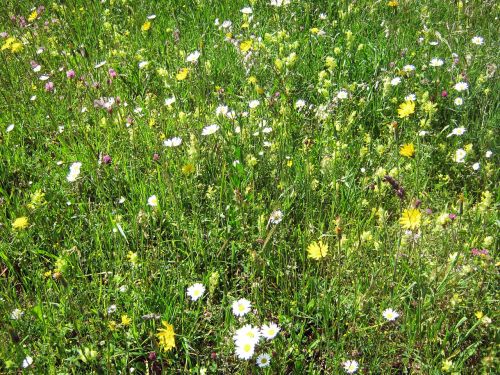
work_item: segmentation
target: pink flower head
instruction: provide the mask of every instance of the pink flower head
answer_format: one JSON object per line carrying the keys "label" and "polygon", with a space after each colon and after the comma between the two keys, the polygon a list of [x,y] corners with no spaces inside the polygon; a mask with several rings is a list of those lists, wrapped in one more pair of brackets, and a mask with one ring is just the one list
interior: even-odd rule
{"label": "pink flower head", "polygon": [[72,70],[68,70],[66,73],[67,78],[70,79],[74,78],[76,75],[75,71],[71,69]]}
{"label": "pink flower head", "polygon": [[109,74],[111,78],[115,78],[117,77],[117,73],[114,69],[110,68],[108,71],[108,75]]}
{"label": "pink flower head", "polygon": [[54,83],[50,81],[45,84],[45,91],[50,92],[52,92],[54,89]]}

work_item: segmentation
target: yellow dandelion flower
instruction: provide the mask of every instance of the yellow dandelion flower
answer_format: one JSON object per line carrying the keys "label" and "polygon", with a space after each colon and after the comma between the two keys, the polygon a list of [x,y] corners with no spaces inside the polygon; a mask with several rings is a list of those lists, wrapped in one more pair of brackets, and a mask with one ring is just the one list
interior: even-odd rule
{"label": "yellow dandelion flower", "polygon": [[182,167],[182,173],[186,175],[188,175],[194,172],[195,170],[195,168],[193,164],[189,163]]}
{"label": "yellow dandelion flower", "polygon": [[399,4],[397,0],[392,0],[390,1],[389,1],[387,5],[390,7],[397,7]]}
{"label": "yellow dandelion flower", "polygon": [[189,72],[189,68],[183,68],[179,70],[179,71],[176,75],[176,79],[179,81],[185,80],[187,77]]}
{"label": "yellow dandelion flower", "polygon": [[398,109],[398,117],[401,118],[405,118],[409,116],[415,112],[415,103],[412,101],[406,101],[400,105]]}
{"label": "yellow dandelion flower", "polygon": [[38,14],[36,10],[35,10],[29,15],[28,20],[30,22],[34,21],[36,18],[37,20]]}
{"label": "yellow dandelion flower", "polygon": [[408,209],[404,210],[401,217],[399,221],[401,226],[405,229],[412,230],[416,230],[420,226],[421,220],[421,214],[419,210],[417,209],[411,208],[413,209]]}
{"label": "yellow dandelion flower", "polygon": [[160,348],[166,352],[167,352],[174,348],[175,346],[175,334],[174,330],[173,325],[169,324],[165,321],[162,321],[162,325],[166,328],[162,328],[158,329],[158,333],[157,336],[159,340],[159,344]]}
{"label": "yellow dandelion flower", "polygon": [[132,320],[129,316],[125,314],[121,316],[121,324],[124,326],[129,326],[131,324]]}
{"label": "yellow dandelion flower", "polygon": [[252,40],[247,40],[240,43],[240,49],[242,52],[246,52],[250,50],[252,46],[253,42]]}
{"label": "yellow dandelion flower", "polygon": [[151,27],[151,22],[149,21],[147,21],[141,26],[141,30],[144,32],[148,31]]}
{"label": "yellow dandelion flower", "polygon": [[29,221],[27,217],[23,216],[24,217],[20,217],[14,220],[12,224],[12,229],[17,230],[22,230],[28,227],[29,225]]}
{"label": "yellow dandelion flower", "polygon": [[317,242],[314,241],[309,245],[307,249],[309,259],[310,258],[312,258],[316,260],[319,260],[324,257],[328,254],[328,246],[321,241]]}
{"label": "yellow dandelion flower", "polygon": [[410,158],[414,156],[415,152],[415,149],[413,144],[411,143],[409,143],[402,146],[401,147],[399,151],[399,153],[401,156],[408,157]]}

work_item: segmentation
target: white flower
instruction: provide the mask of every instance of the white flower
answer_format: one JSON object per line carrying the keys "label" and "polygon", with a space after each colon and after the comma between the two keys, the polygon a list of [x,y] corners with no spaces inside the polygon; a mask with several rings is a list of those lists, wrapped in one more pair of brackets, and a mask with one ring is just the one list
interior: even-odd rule
{"label": "white flower", "polygon": [[152,20],[156,18],[156,15],[154,14],[150,14],[152,15],[148,15],[147,18],[148,20]]}
{"label": "white flower", "polygon": [[41,69],[41,65],[37,64],[33,69],[34,72],[39,72]]}
{"label": "white flower", "polygon": [[487,150],[485,154],[486,159],[487,158],[490,158],[492,155],[493,154],[492,151],[488,150]]}
{"label": "white flower", "polygon": [[480,164],[481,163],[477,162],[472,165],[472,169],[476,171],[480,169]]}
{"label": "white flower", "polygon": [[12,311],[10,316],[12,320],[19,320],[24,314],[25,313],[21,310],[17,308]]}
{"label": "white flower", "polygon": [[211,124],[213,125],[209,125],[203,128],[202,133],[203,136],[209,135],[213,134],[219,130],[219,126],[216,124]]}
{"label": "white flower", "polygon": [[102,61],[102,62],[98,63],[93,67],[96,69],[97,69],[105,65],[106,63],[106,61]]}
{"label": "white flower", "polygon": [[176,147],[181,145],[182,141],[183,140],[179,137],[175,137],[168,139],[164,141],[164,146],[169,147]]}
{"label": "white flower", "polygon": [[320,13],[319,15],[319,19],[324,20],[326,20],[327,19],[327,15],[324,13]]}
{"label": "white flower", "polygon": [[233,314],[236,316],[243,316],[245,315],[250,311],[251,307],[251,302],[245,299],[240,299],[240,300],[233,302],[232,307]]}
{"label": "white flower", "polygon": [[122,293],[124,293],[128,290],[128,286],[127,285],[123,285],[119,287],[119,291]]}
{"label": "white flower", "polygon": [[118,201],[119,204],[123,204],[126,200],[126,198],[122,196],[121,196]]}
{"label": "white flower", "polygon": [[244,14],[252,14],[253,12],[251,7],[245,7],[241,9],[240,12]]}
{"label": "white flower", "polygon": [[254,355],[255,346],[250,342],[241,342],[236,347],[236,353],[237,357],[241,359],[248,360]]}
{"label": "white flower", "polygon": [[466,152],[464,149],[460,148],[461,149],[457,149],[455,154],[453,158],[454,161],[458,163],[463,163],[466,156]]}
{"label": "white flower", "polygon": [[295,109],[301,110],[299,109],[301,109],[305,106],[306,102],[304,100],[300,99],[296,101],[295,105]]}
{"label": "white flower", "polygon": [[459,82],[454,85],[454,89],[459,92],[460,92],[464,91],[468,89],[468,84],[464,82],[460,81],[462,82]]}
{"label": "white flower", "polygon": [[429,132],[424,130],[420,130],[422,131],[419,131],[418,135],[422,137],[426,136]]}
{"label": "white flower", "polygon": [[117,308],[117,306],[116,305],[112,305],[108,307],[107,311],[108,315],[112,314],[112,313],[116,312]]}
{"label": "white flower", "polygon": [[12,131],[14,128],[15,127],[14,124],[11,124],[7,126],[6,131],[7,133]]}
{"label": "white flower", "polygon": [[357,361],[353,360],[348,360],[343,363],[344,370],[349,374],[352,374],[356,372],[359,366]]}
{"label": "white flower", "polygon": [[148,200],[147,204],[152,207],[156,207],[158,204],[158,200],[156,195],[153,195],[149,197]]}
{"label": "white flower", "polygon": [[262,129],[262,133],[267,134],[271,132],[272,132],[272,128],[270,127],[266,127]]}
{"label": "white flower", "polygon": [[396,86],[400,84],[401,83],[401,79],[400,77],[396,77],[394,78],[390,81],[390,82],[392,86]]}
{"label": "white flower", "polygon": [[249,102],[249,108],[253,109],[260,105],[260,104],[259,100],[253,100]]}
{"label": "white flower", "polygon": [[484,41],[484,39],[483,38],[479,36],[476,36],[472,38],[471,42],[476,45],[483,45]]}
{"label": "white flower", "polygon": [[234,342],[235,342],[237,346],[239,343],[248,342],[252,344],[252,345],[256,345],[261,337],[261,333],[257,327],[253,327],[249,324],[242,327],[236,331],[233,337]]}
{"label": "white flower", "polygon": [[347,99],[348,98],[348,94],[347,91],[343,90],[342,90],[338,92],[336,97],[341,100]]}
{"label": "white flower", "polygon": [[271,213],[269,220],[272,224],[278,224],[282,221],[283,215],[282,211],[280,210],[276,210]]}
{"label": "white flower", "polygon": [[167,106],[171,106],[174,102],[175,104],[176,99],[174,95],[172,97],[168,98],[165,99],[165,105]]}
{"label": "white flower", "polygon": [[43,75],[38,78],[42,81],[45,81],[49,79],[50,77],[47,75]]}
{"label": "white flower", "polygon": [[454,135],[459,136],[463,135],[466,131],[466,128],[462,127],[457,127],[459,128],[454,128],[451,133],[446,136],[449,137],[450,137]]}
{"label": "white flower", "polygon": [[223,20],[222,26],[221,24],[222,28],[226,29],[231,27],[232,26],[232,22],[229,20],[225,20],[224,22]]}
{"label": "white flower", "polygon": [[454,103],[456,106],[460,106],[463,105],[463,99],[461,97],[457,97],[454,101]]}
{"label": "white flower", "polygon": [[186,62],[192,63],[196,63],[201,55],[199,51],[196,50],[188,55],[186,59]]}
{"label": "white flower", "polygon": [[273,339],[278,333],[280,331],[280,327],[276,324],[275,323],[271,323],[267,325],[266,324],[261,327],[261,332],[262,336],[269,340]]}
{"label": "white flower", "polygon": [[290,0],[271,0],[270,5],[273,6],[280,7],[284,5],[288,5],[290,4]]}
{"label": "white flower", "polygon": [[225,105],[219,105],[216,109],[216,115],[219,116],[221,115],[226,116],[229,110],[229,107]]}
{"label": "white flower", "polygon": [[443,65],[444,63],[444,61],[442,59],[438,58],[432,58],[430,62],[430,66],[435,67],[439,67]]}
{"label": "white flower", "polygon": [[393,321],[399,317],[399,313],[390,308],[389,308],[385,310],[384,310],[382,314],[385,319],[389,321]]}
{"label": "white flower", "polygon": [[76,162],[70,165],[69,173],[67,176],[67,181],[70,182],[75,182],[78,177],[80,173],[80,169],[82,164],[81,162]]}
{"label": "white flower", "polygon": [[149,62],[147,61],[140,61],[138,65],[139,69],[142,69],[148,66],[149,64]]}
{"label": "white flower", "polygon": [[408,73],[415,70],[415,66],[413,65],[407,65],[403,66],[403,71],[407,73]]}
{"label": "white flower", "polygon": [[269,366],[270,364],[271,357],[269,354],[265,353],[258,356],[256,360],[256,364],[261,368],[264,368]]}
{"label": "white flower", "polygon": [[24,368],[28,368],[33,362],[33,358],[31,356],[27,356],[23,361],[22,363],[22,367]]}
{"label": "white flower", "polygon": [[194,301],[198,300],[201,297],[205,291],[205,287],[203,284],[199,283],[195,283],[187,289],[187,293],[190,298]]}
{"label": "white flower", "polygon": [[410,94],[406,96],[405,97],[405,101],[415,101],[416,99],[416,95],[414,94]]}

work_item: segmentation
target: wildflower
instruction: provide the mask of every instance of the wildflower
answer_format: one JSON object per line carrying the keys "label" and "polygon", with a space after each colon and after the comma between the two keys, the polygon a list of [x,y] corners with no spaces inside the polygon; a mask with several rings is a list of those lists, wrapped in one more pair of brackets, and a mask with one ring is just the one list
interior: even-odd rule
{"label": "wildflower", "polygon": [[243,342],[236,346],[236,354],[240,359],[249,360],[254,354],[255,346],[250,342]]}
{"label": "wildflower", "polygon": [[244,53],[250,50],[252,46],[253,42],[252,40],[247,40],[242,42],[241,42],[239,47],[240,49],[240,51],[244,52]]}
{"label": "wildflower", "polygon": [[74,78],[76,75],[75,71],[71,69],[72,70],[68,70],[66,73],[67,78],[70,79]]}
{"label": "wildflower", "polygon": [[290,4],[290,0],[271,0],[270,5],[273,6],[280,7],[284,5],[288,5]]}
{"label": "wildflower", "polygon": [[468,84],[465,82],[461,82],[463,81],[459,82],[454,85],[454,89],[459,92],[460,92],[464,91],[468,89]]}
{"label": "wildflower", "polygon": [[248,324],[244,326],[236,331],[233,337],[233,339],[238,346],[238,343],[248,342],[254,345],[257,344],[261,336],[261,333],[259,329]]}
{"label": "wildflower", "polygon": [[187,77],[189,72],[189,68],[183,68],[179,70],[179,71],[176,75],[176,79],[179,81],[185,80]]}
{"label": "wildflower", "polygon": [[188,55],[186,59],[186,62],[192,63],[196,63],[201,55],[199,51],[196,50]]}
{"label": "wildflower", "polygon": [[396,86],[400,84],[401,83],[401,79],[400,77],[397,77],[393,78],[390,82],[390,83],[392,86]]}
{"label": "wildflower", "polygon": [[419,210],[415,209],[411,208],[413,209],[405,209],[403,212],[401,217],[399,221],[401,226],[405,229],[412,230],[417,230],[420,225],[421,218],[421,214]]}
{"label": "wildflower", "polygon": [[12,131],[14,128],[15,127],[14,124],[9,124],[11,125],[8,125],[5,131],[7,132],[7,133]]}
{"label": "wildflower", "polygon": [[491,158],[491,157],[493,153],[491,152],[493,151],[487,150],[485,154],[486,159],[487,158]]}
{"label": "wildflower", "polygon": [[253,12],[251,7],[245,7],[241,9],[240,12],[244,14],[252,14]]}
{"label": "wildflower", "polygon": [[213,125],[209,125],[203,128],[202,133],[203,136],[210,135],[215,133],[219,130],[219,126],[216,124],[211,124]]}
{"label": "wildflower", "polygon": [[171,106],[174,102],[175,104],[176,99],[175,96],[171,96],[173,97],[167,98],[165,100],[165,105],[167,106]]}
{"label": "wildflower", "polygon": [[316,260],[319,260],[327,255],[328,251],[328,246],[325,244],[320,240],[319,242],[315,242],[315,241],[310,244],[307,249],[309,259],[310,258],[312,258]]}
{"label": "wildflower", "polygon": [[351,374],[355,373],[358,369],[359,366],[357,361],[353,360],[348,360],[343,363],[343,367],[345,371],[349,374]]}
{"label": "wildflower", "polygon": [[460,106],[463,105],[463,99],[461,97],[457,97],[454,101],[454,103],[456,106]]}
{"label": "wildflower", "polygon": [[21,319],[24,314],[24,312],[20,309],[17,308],[12,311],[10,316],[12,320],[17,320]]}
{"label": "wildflower", "polygon": [[336,96],[339,100],[343,100],[348,98],[348,92],[344,90],[340,90],[337,94],[337,96]]}
{"label": "wildflower", "polygon": [[141,27],[141,31],[145,32],[149,30],[151,27],[152,24],[149,20],[145,22]]}
{"label": "wildflower", "polygon": [[444,61],[442,59],[438,58],[432,58],[430,62],[430,66],[435,67],[439,67],[443,65],[444,63]]}
{"label": "wildflower", "polygon": [[29,225],[29,221],[27,217],[23,216],[23,217],[16,218],[12,223],[12,229],[15,230],[21,230],[26,229]]}
{"label": "wildflower", "polygon": [[399,313],[390,308],[389,308],[385,310],[384,310],[382,314],[385,319],[389,321],[393,321],[399,317]]}
{"label": "wildflower", "polygon": [[295,109],[301,110],[299,109],[301,109],[305,106],[306,102],[304,100],[300,99],[296,101],[295,105]]}
{"label": "wildflower", "polygon": [[108,315],[113,314],[115,311],[116,313],[117,307],[116,305],[112,305],[108,307],[107,312]]}
{"label": "wildflower", "polygon": [[462,127],[457,127],[459,128],[454,128],[451,133],[446,136],[449,137],[450,137],[454,135],[459,136],[463,135],[466,131],[466,128]]}
{"label": "wildflower", "polygon": [[127,314],[125,314],[121,316],[121,324],[124,326],[129,326],[131,324],[132,320]]}
{"label": "wildflower", "polygon": [[265,353],[260,355],[259,355],[256,360],[256,364],[261,368],[264,368],[269,366],[270,364],[271,357],[269,354]]}
{"label": "wildflower", "polygon": [[164,146],[169,147],[177,147],[181,145],[182,141],[183,140],[179,137],[175,137],[168,139],[164,141]]}
{"label": "wildflower", "polygon": [[272,212],[269,219],[269,222],[273,224],[278,224],[282,221],[283,215],[282,211],[280,210],[276,210]]}
{"label": "wildflower", "polygon": [[415,149],[413,144],[411,143],[409,143],[402,146],[401,147],[399,153],[402,156],[409,157],[409,158],[413,157],[415,153]]}
{"label": "wildflower", "polygon": [[141,69],[145,68],[149,65],[149,61],[140,61],[138,65],[139,69]]}
{"label": "wildflower", "polygon": [[407,73],[411,72],[415,70],[415,66],[413,65],[404,65],[402,71],[403,69],[403,72]]}
{"label": "wildflower", "polygon": [[484,41],[484,39],[483,38],[479,36],[476,36],[471,39],[471,42],[476,45],[483,45]]}
{"label": "wildflower", "polygon": [[249,108],[252,109],[253,109],[260,105],[260,104],[259,100],[253,100],[249,102]]}
{"label": "wildflower", "polygon": [[156,195],[153,195],[148,198],[148,202],[147,204],[152,207],[157,207],[158,205],[158,200]]}
{"label": "wildflower", "polygon": [[406,96],[405,97],[405,101],[409,101],[412,102],[416,101],[416,95],[414,94],[410,94]]}
{"label": "wildflower", "polygon": [[158,333],[157,336],[159,340],[159,344],[160,348],[166,352],[167,352],[174,348],[175,346],[175,334],[174,330],[173,325],[169,324],[165,321],[162,321],[163,328],[158,329]]}
{"label": "wildflower", "polygon": [[195,167],[192,163],[188,163],[184,165],[181,170],[182,170],[182,173],[186,175],[190,175],[190,174],[194,173],[195,169]]}
{"label": "wildflower", "polygon": [[262,336],[268,340],[274,339],[279,332],[280,328],[277,324],[273,323],[269,323],[271,324],[265,324],[260,328],[261,334]]}
{"label": "wildflower", "polygon": [[25,368],[27,368],[32,365],[33,361],[33,358],[30,356],[26,356],[28,357],[25,357],[22,363],[22,367]]}
{"label": "wildflower", "polygon": [[444,360],[442,365],[441,370],[445,372],[449,372],[453,366],[453,362],[451,360],[447,359],[445,360]]}
{"label": "wildflower", "polygon": [[398,111],[398,117],[401,118],[405,118],[409,116],[415,112],[415,103],[412,101],[406,101],[403,103],[401,103],[397,111]]}
{"label": "wildflower", "polygon": [[79,176],[82,163],[80,162],[76,162],[72,164],[71,164],[70,168],[69,173],[67,176],[67,181],[70,182],[75,182],[78,177]]}
{"label": "wildflower", "polygon": [[187,290],[187,295],[194,301],[198,300],[203,294],[205,291],[205,287],[203,284],[199,283],[195,283],[194,285],[190,286]]}
{"label": "wildflower", "polygon": [[216,116],[221,116],[219,115],[225,116],[229,111],[229,107],[225,105],[219,105],[216,109]]}
{"label": "wildflower", "polygon": [[46,92],[50,92],[54,91],[54,83],[50,81],[45,84],[45,90]]}
{"label": "wildflower", "polygon": [[37,19],[39,15],[36,9],[35,10],[34,9],[30,15],[29,15],[27,20],[29,21],[27,22],[32,22]]}
{"label": "wildflower", "polygon": [[453,161],[457,162],[458,163],[463,163],[467,153],[466,152],[464,149],[460,148],[458,149],[457,149],[454,156],[453,157]]}
{"label": "wildflower", "polygon": [[390,7],[397,7],[399,4],[400,3],[396,0],[391,0],[386,4]]}
{"label": "wildflower", "polygon": [[233,314],[236,316],[243,316],[247,314],[250,311],[251,307],[251,302],[245,299],[240,299],[237,301],[233,302],[232,307]]}

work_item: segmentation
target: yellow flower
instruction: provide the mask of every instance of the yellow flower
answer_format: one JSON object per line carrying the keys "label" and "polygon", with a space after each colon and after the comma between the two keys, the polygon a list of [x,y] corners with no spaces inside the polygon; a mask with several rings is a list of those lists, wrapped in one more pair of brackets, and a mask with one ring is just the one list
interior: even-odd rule
{"label": "yellow flower", "polygon": [[320,28],[315,27],[313,28],[311,28],[310,31],[312,34],[318,34],[320,30],[318,29]]}
{"label": "yellow flower", "polygon": [[253,41],[251,40],[247,40],[240,43],[240,49],[242,52],[246,52],[250,50],[252,46]]}
{"label": "yellow flower", "polygon": [[413,157],[415,153],[415,149],[413,144],[411,143],[409,143],[402,146],[401,147],[399,151],[399,154],[402,156],[409,157],[409,158]]}
{"label": "yellow flower", "polygon": [[444,360],[442,366],[441,370],[445,372],[449,372],[451,369],[453,365],[453,363],[452,361],[447,359],[448,360]]}
{"label": "yellow flower", "polygon": [[413,230],[417,229],[420,225],[421,219],[421,214],[419,210],[415,209],[411,208],[413,209],[408,209],[404,210],[401,217],[399,221],[401,226],[405,229]]}
{"label": "yellow flower", "polygon": [[397,0],[392,0],[390,1],[389,1],[387,5],[390,7],[397,7],[399,4]]}
{"label": "yellow flower", "polygon": [[15,230],[22,230],[28,227],[29,223],[28,218],[24,216],[22,217],[20,217],[14,220],[12,224],[12,228]]}
{"label": "yellow flower", "polygon": [[128,315],[127,316],[126,314],[121,316],[121,324],[124,326],[129,326],[131,324],[132,320]]}
{"label": "yellow flower", "polygon": [[108,322],[108,328],[112,331],[116,330],[117,323],[115,322],[117,321],[112,320]]}
{"label": "yellow flower", "polygon": [[182,173],[185,173],[183,174],[188,175],[194,172],[195,170],[195,168],[193,164],[189,163],[182,167]]}
{"label": "yellow flower", "polygon": [[18,42],[16,42],[12,44],[10,48],[12,53],[16,53],[22,51],[23,47],[22,43]]}
{"label": "yellow flower", "polygon": [[30,22],[34,21],[38,16],[38,14],[36,10],[35,10],[29,15],[28,20]]}
{"label": "yellow flower", "polygon": [[401,118],[405,118],[414,113],[415,111],[415,103],[412,101],[406,101],[400,105],[398,109],[398,117]]}
{"label": "yellow flower", "polygon": [[151,27],[151,22],[149,21],[147,21],[141,26],[141,30],[144,32],[148,31]]}
{"label": "yellow flower", "polygon": [[317,242],[314,241],[309,245],[307,249],[308,253],[308,257],[317,260],[319,260],[327,255],[328,251],[328,246],[321,241]]}
{"label": "yellow flower", "polygon": [[189,72],[189,68],[181,68],[177,74],[176,73],[176,78],[178,81],[182,81],[182,80],[186,79]]}
{"label": "yellow flower", "polygon": [[165,321],[162,321],[162,325],[166,328],[162,328],[158,329],[158,333],[157,336],[159,340],[159,345],[166,353],[175,347],[175,334],[174,330],[173,325],[169,324]]}

